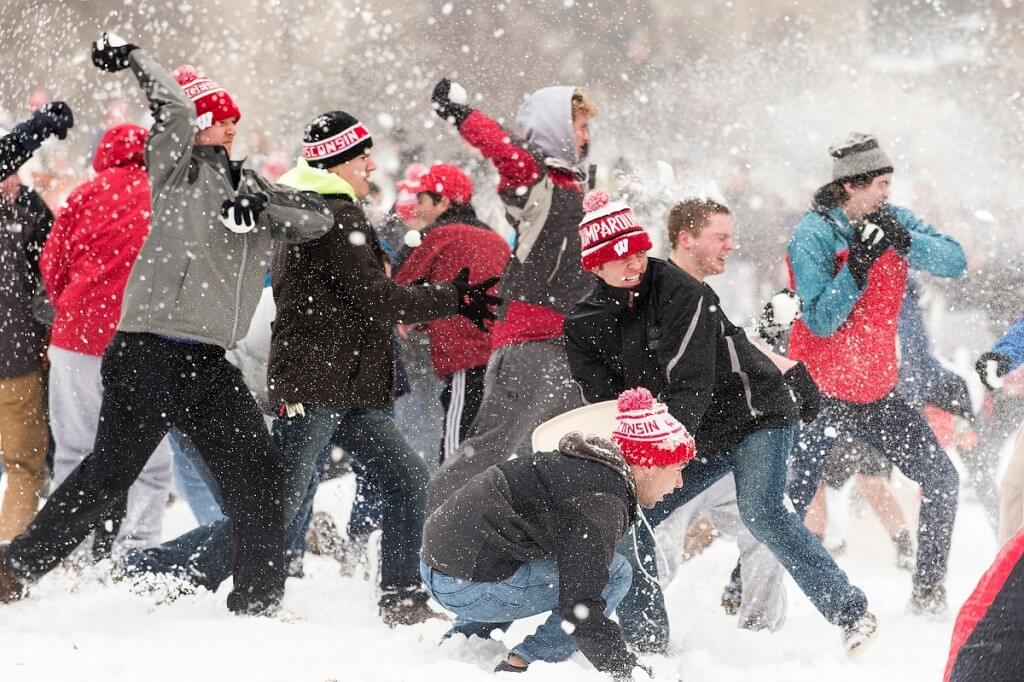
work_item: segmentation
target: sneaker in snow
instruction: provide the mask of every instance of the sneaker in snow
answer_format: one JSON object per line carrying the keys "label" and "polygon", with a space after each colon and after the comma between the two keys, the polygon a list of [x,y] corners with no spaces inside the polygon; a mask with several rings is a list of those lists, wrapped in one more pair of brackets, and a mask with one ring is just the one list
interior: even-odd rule
{"label": "sneaker in snow", "polygon": [[865,612],[865,614],[857,620],[847,625],[842,626],[842,636],[844,647],[849,657],[855,657],[861,654],[873,641],[877,637],[878,626],[876,617],[871,612]]}
{"label": "sneaker in snow", "polygon": [[446,620],[447,617],[432,610],[427,603],[429,598],[424,589],[412,588],[396,592],[385,593],[379,600],[379,611],[384,623],[390,627],[394,627],[398,625],[412,625],[422,623],[432,618]]}
{"label": "sneaker in snow", "polygon": [[897,535],[892,538],[897,554],[896,563],[899,568],[910,571],[915,570],[915,553],[912,540],[908,530],[904,529]]}
{"label": "sneaker in snow", "polygon": [[523,673],[527,671],[528,667],[521,667],[510,664],[507,659],[502,661],[495,667],[494,671],[495,673],[500,672]]}
{"label": "sneaker in snow", "polygon": [[914,586],[909,608],[912,614],[921,616],[940,617],[947,612],[947,600],[945,587],[941,583],[927,587],[916,585]]}

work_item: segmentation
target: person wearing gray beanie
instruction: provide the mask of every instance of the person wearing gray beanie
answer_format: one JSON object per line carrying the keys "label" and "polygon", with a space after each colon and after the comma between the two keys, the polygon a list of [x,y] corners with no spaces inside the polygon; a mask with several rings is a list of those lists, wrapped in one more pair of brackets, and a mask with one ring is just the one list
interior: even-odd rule
{"label": "person wearing gray beanie", "polygon": [[888,204],[894,164],[875,136],[853,132],[827,150],[833,159],[832,180],[820,189],[788,245],[787,256],[797,294],[802,302],[802,317],[792,325],[789,357],[803,361],[822,394],[819,417],[801,431],[793,457],[789,497],[803,516],[818,487],[824,460],[837,439],[855,439],[875,448],[920,486],[923,493],[911,606],[912,612],[935,616],[947,608],[944,583],[957,504],[959,476],[923,416],[894,391],[899,372],[896,333],[909,269],[923,270],[939,277],[962,277],[967,265],[961,246],[902,207]]}

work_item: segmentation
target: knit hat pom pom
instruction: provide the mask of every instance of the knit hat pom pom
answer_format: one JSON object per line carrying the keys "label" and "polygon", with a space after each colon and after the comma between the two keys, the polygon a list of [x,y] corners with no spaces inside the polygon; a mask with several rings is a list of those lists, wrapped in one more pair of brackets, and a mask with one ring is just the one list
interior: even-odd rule
{"label": "knit hat pom pom", "polygon": [[178,83],[183,85],[199,78],[199,75],[196,67],[190,64],[187,64],[180,66],[173,71],[173,76]]}
{"label": "knit hat pom pom", "polygon": [[608,192],[604,190],[590,190],[585,196],[583,200],[583,210],[587,213],[591,213],[599,210],[604,207],[610,202],[611,198]]}
{"label": "knit hat pom pom", "polygon": [[618,399],[617,405],[619,412],[630,412],[640,410],[648,410],[653,407],[654,399],[649,390],[642,387],[626,390],[620,395]]}

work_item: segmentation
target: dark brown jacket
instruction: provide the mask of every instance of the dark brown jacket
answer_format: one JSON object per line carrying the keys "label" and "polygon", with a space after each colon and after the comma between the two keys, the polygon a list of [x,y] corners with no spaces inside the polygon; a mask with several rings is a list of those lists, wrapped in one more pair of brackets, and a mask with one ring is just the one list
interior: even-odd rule
{"label": "dark brown jacket", "polygon": [[335,226],[322,238],[302,244],[282,244],[275,252],[272,267],[272,282],[277,308],[269,362],[268,385],[271,403],[306,403],[375,409],[385,409],[393,403],[393,369],[392,332],[396,322],[421,322],[455,315],[457,308],[456,290],[450,285],[399,286],[387,277],[384,268],[385,256],[362,209],[346,195],[328,195],[323,197],[335,216]]}

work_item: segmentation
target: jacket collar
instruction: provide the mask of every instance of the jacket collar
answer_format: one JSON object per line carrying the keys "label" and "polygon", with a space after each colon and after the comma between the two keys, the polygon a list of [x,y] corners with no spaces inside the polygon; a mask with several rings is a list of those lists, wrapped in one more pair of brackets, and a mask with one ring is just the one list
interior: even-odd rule
{"label": "jacket collar", "polygon": [[310,191],[322,195],[344,195],[354,202],[357,198],[354,188],[347,181],[336,175],[325,170],[310,166],[301,156],[294,167],[278,179],[278,184],[288,186],[301,191]]}

